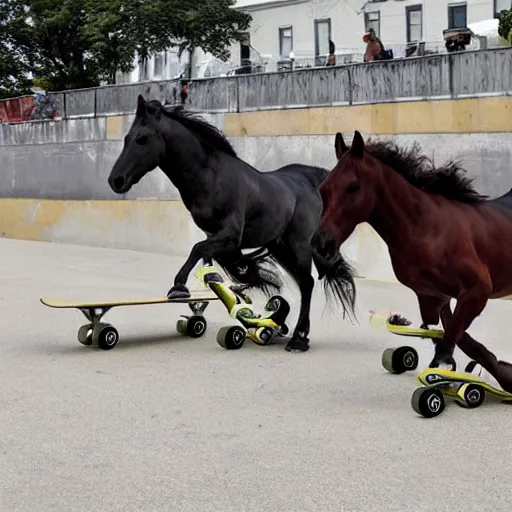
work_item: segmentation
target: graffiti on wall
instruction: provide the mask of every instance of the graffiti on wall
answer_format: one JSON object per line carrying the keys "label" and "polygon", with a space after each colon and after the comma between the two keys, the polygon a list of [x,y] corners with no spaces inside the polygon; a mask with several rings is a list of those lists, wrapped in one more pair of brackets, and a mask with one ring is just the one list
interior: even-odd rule
{"label": "graffiti on wall", "polygon": [[40,120],[51,120],[61,118],[57,111],[56,104],[55,95],[51,94],[44,94],[36,93],[33,95],[28,95],[22,97],[0,100],[0,122],[5,123],[13,123]]}

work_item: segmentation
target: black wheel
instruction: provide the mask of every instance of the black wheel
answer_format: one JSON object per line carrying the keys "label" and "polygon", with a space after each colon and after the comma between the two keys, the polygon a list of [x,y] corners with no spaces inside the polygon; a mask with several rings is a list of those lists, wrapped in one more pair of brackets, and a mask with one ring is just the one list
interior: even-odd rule
{"label": "black wheel", "polygon": [[181,319],[177,321],[176,327],[178,332],[184,335],[194,338],[199,338],[205,333],[207,328],[207,324],[206,320],[203,316],[199,315],[194,315],[186,319]]}
{"label": "black wheel", "polygon": [[257,329],[253,340],[256,344],[263,346],[269,345],[272,341],[274,333],[272,329],[263,327]]}
{"label": "black wheel", "polygon": [[202,316],[198,315],[194,315],[189,318],[187,322],[186,329],[186,334],[190,337],[194,338],[198,338],[202,336],[206,332],[207,324],[206,319]]}
{"label": "black wheel", "polygon": [[418,367],[419,359],[418,353],[414,348],[405,346],[394,349],[387,349],[383,352],[382,359],[382,365],[388,372],[396,374],[401,374],[407,371],[413,371]]}
{"label": "black wheel", "polygon": [[217,334],[217,343],[222,347],[228,350],[235,350],[240,349],[243,345],[245,341],[246,335],[246,331],[242,327],[236,326],[231,326],[229,327],[224,327],[219,330]]}
{"label": "black wheel", "polygon": [[485,398],[485,389],[481,386],[477,384],[464,383],[458,388],[457,393],[457,398],[460,400],[455,400],[457,404],[467,408],[476,408],[480,406],[484,402]]}
{"label": "black wheel", "polygon": [[422,387],[415,389],[411,399],[411,404],[414,411],[426,418],[432,418],[441,414],[445,407],[445,402],[444,397],[440,390]]}
{"label": "black wheel", "polygon": [[93,328],[92,335],[92,339],[93,343],[98,345],[102,350],[110,350],[114,348],[119,341],[119,333],[112,325],[108,324],[98,324]]}
{"label": "black wheel", "polygon": [[78,341],[82,344],[88,346],[92,345],[92,330],[93,326],[92,324],[88,324],[81,327],[80,328],[77,335]]}

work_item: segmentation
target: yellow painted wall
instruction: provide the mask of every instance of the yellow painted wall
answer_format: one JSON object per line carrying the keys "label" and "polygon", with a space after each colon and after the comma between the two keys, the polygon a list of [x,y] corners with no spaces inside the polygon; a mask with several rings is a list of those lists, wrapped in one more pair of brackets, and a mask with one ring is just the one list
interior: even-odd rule
{"label": "yellow painted wall", "polygon": [[358,130],[366,134],[383,135],[433,133],[469,133],[512,132],[512,97],[504,96],[453,100],[402,102],[349,106],[259,111],[225,115],[224,131],[228,137],[294,135],[329,135],[337,132],[348,133]]}
{"label": "yellow painted wall", "polygon": [[0,203],[0,236],[18,239],[72,243],[86,245],[178,254],[187,254],[197,241],[204,239],[204,235],[191,221],[189,213],[180,201],[133,200],[107,201],[84,201],[1,198]]}
{"label": "yellow painted wall", "polygon": [[[47,200],[33,199],[0,199],[0,237],[38,241],[73,243],[83,245],[135,250],[176,255],[186,257],[195,243],[205,238],[202,232],[195,227],[181,201],[160,201],[152,200],[90,201]],[[375,231],[367,224],[361,224],[343,246],[343,253],[352,264],[356,263],[359,276],[374,279],[395,280],[390,264],[387,248]]]}

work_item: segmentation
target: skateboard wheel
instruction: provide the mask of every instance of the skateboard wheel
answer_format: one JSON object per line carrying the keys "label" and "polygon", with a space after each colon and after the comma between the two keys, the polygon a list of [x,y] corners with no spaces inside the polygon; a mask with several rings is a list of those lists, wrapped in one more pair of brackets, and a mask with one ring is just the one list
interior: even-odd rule
{"label": "skateboard wheel", "polygon": [[243,345],[245,341],[246,335],[246,331],[242,328],[238,326],[228,326],[220,329],[217,334],[217,343],[222,347],[228,350],[233,350],[240,349]]}
{"label": "skateboard wheel", "polygon": [[83,326],[82,325],[78,331],[77,337],[79,342],[84,345],[88,346],[92,345],[92,332],[93,326],[92,324],[88,324]]}
{"label": "skateboard wheel", "polygon": [[198,338],[202,336],[206,331],[207,327],[207,323],[205,318],[199,315],[194,315],[187,319],[182,319],[178,320],[177,325],[177,331],[182,334],[194,338]]}
{"label": "skateboard wheel", "polygon": [[441,414],[445,407],[445,402],[444,397],[440,390],[422,387],[415,389],[411,399],[411,404],[414,411],[426,418],[432,418]]}
{"label": "skateboard wheel", "polygon": [[177,331],[181,334],[186,335],[187,333],[187,320],[185,319],[179,319],[177,322],[176,327]]}
{"label": "skateboard wheel", "polygon": [[106,350],[110,350],[116,346],[119,340],[119,336],[118,332],[112,325],[108,324],[100,324],[95,325],[92,331],[92,339],[93,343],[98,345],[100,349]]}
{"label": "skateboard wheel", "polygon": [[413,371],[418,367],[419,359],[418,353],[414,348],[405,346],[394,349],[390,348],[385,350],[382,355],[382,365],[388,372],[396,374],[401,374],[407,371]]}
{"label": "skateboard wheel", "polygon": [[253,340],[256,344],[263,346],[269,345],[272,341],[274,333],[273,333],[272,329],[267,328],[263,327],[261,327],[256,330]]}
{"label": "skateboard wheel", "polygon": [[467,408],[476,408],[480,406],[484,402],[485,398],[485,389],[481,386],[477,384],[463,383],[457,390],[457,398],[456,402],[457,404]]}

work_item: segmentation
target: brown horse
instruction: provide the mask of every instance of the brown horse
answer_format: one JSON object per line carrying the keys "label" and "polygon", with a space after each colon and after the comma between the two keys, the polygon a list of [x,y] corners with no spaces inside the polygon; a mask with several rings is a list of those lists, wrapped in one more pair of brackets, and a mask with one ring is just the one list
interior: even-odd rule
{"label": "brown horse", "polygon": [[[366,145],[360,133],[356,131],[350,149],[346,146],[340,133],[336,133],[335,148],[338,163],[319,188],[324,203],[319,234],[311,241],[323,255],[334,254],[359,223],[368,222],[387,244],[394,272],[398,281],[416,293],[424,328],[438,324],[440,318],[445,331],[444,338],[436,343],[435,354],[430,367],[450,365],[455,369],[453,354],[456,344],[471,358],[492,374],[506,391],[512,392],[512,364],[501,361],[466,332],[475,318],[480,315],[489,299],[503,298],[512,295],[512,190],[493,201],[475,191],[471,180],[455,161],[438,168],[414,146],[410,149],[403,149],[388,141],[369,141]],[[450,298],[458,300],[453,313],[450,307]]]}

